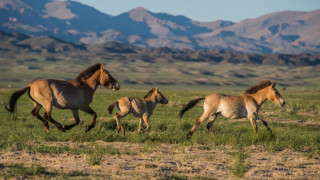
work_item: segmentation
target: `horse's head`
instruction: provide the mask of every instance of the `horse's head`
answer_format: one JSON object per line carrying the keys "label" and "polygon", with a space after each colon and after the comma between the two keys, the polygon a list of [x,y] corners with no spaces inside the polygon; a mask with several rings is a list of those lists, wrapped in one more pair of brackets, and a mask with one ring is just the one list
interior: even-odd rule
{"label": "horse's head", "polygon": [[152,88],[149,93],[145,96],[146,99],[150,99],[155,98],[157,102],[163,104],[167,104],[168,102],[168,100],[163,96],[161,92],[160,92],[158,87],[154,88]]}
{"label": "horse's head", "polygon": [[107,88],[111,89],[115,91],[119,90],[120,86],[118,82],[117,83],[117,79],[116,81],[107,70],[105,70],[103,65],[101,65],[100,73],[100,77],[99,81],[100,85],[105,86]]}
{"label": "horse's head", "polygon": [[282,107],[285,105],[285,102],[283,98],[275,87],[276,85],[276,84],[274,81],[269,88],[268,94],[267,95],[267,99],[278,105]]}

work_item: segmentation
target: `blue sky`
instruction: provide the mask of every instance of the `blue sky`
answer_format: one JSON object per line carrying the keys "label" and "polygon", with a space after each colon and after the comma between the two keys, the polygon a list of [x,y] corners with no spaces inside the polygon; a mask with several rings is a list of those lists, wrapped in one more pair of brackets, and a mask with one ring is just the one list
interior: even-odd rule
{"label": "blue sky", "polygon": [[215,21],[221,19],[236,22],[250,18],[256,18],[266,14],[287,10],[304,11],[310,11],[320,9],[320,0],[74,0],[93,7],[102,12],[112,15],[118,15],[137,7],[143,7],[152,12],[158,13],[159,12],[163,12],[174,15],[183,15],[191,19],[198,21]]}

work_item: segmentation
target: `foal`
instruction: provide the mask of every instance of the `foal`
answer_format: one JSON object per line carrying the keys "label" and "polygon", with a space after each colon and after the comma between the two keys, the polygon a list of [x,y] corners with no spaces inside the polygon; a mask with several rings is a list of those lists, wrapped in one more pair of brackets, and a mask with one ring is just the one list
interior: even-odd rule
{"label": "foal", "polygon": [[112,103],[108,108],[109,113],[112,114],[113,109],[116,104],[120,112],[115,113],[114,118],[116,119],[117,125],[117,132],[118,134],[121,128],[122,134],[122,136],[125,136],[125,130],[121,124],[120,119],[124,117],[130,113],[131,114],[136,117],[139,117],[140,119],[139,125],[138,132],[141,132],[143,121],[145,122],[147,127],[146,127],[145,131],[148,131],[150,128],[149,119],[153,112],[157,104],[158,103],[163,104],[167,104],[168,100],[162,95],[158,88],[159,87],[153,88],[152,88],[146,96],[142,99],[126,97],[124,97]]}
{"label": "foal", "polygon": [[214,94],[204,97],[192,100],[186,106],[180,113],[180,118],[182,118],[183,114],[188,110],[198,103],[200,100],[204,100],[204,112],[195,122],[193,126],[187,136],[192,136],[193,132],[200,123],[209,117],[209,121],[207,125],[207,130],[208,128],[210,134],[215,137],[212,127],[219,113],[225,117],[233,119],[246,118],[250,120],[252,126],[256,133],[258,128],[255,121],[259,120],[270,132],[271,130],[266,122],[262,119],[258,117],[258,113],[261,106],[266,100],[270,100],[275,104],[281,106],[281,107],[285,105],[285,101],[279,93],[275,88],[276,83],[266,80],[257,85],[247,89],[244,93],[238,96],[231,96],[220,94]]}

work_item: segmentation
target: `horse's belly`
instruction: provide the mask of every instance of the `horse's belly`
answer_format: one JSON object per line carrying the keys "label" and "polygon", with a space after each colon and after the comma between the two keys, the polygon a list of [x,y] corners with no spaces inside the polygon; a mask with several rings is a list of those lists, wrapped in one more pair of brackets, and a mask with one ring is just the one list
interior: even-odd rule
{"label": "horse's belly", "polygon": [[221,114],[225,117],[232,119],[236,119],[243,118],[247,117],[247,112],[245,108],[237,108],[231,109],[233,108],[229,108],[223,111],[221,111]]}
{"label": "horse's belly", "polygon": [[60,95],[56,95],[54,100],[53,102],[53,106],[54,106],[61,109],[78,109],[82,106],[83,102],[82,103],[82,98],[78,98],[81,96],[65,96],[61,94]]}

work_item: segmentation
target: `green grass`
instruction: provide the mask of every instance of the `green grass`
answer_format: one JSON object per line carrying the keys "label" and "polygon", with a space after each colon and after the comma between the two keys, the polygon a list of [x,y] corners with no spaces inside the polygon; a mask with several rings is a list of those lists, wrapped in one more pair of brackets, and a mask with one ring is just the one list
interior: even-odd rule
{"label": "green grass", "polygon": [[[33,106],[25,94],[18,100],[17,111],[14,115],[10,115],[4,108],[0,108],[0,151],[23,150],[33,153],[41,153],[60,154],[64,153],[77,154],[85,154],[90,165],[99,165],[103,155],[150,153],[152,148],[161,143],[170,144],[177,144],[181,146],[200,145],[204,147],[229,146],[236,151],[228,155],[236,160],[227,168],[237,176],[242,177],[248,169],[248,165],[245,161],[250,155],[240,151],[240,150],[253,145],[262,146],[268,151],[279,151],[287,148],[304,153],[308,156],[315,154],[320,154],[320,129],[319,125],[320,117],[319,111],[320,107],[319,91],[280,91],[286,101],[286,106],[281,108],[269,102],[265,103],[260,110],[260,116],[268,122],[273,133],[269,133],[260,123],[257,135],[248,121],[233,121],[219,116],[213,127],[217,138],[211,137],[206,128],[207,120],[200,124],[190,139],[186,136],[196,118],[202,114],[203,110],[201,103],[185,113],[183,118],[179,119],[178,114],[184,104],[196,97],[208,95],[213,92],[205,91],[186,91],[164,90],[159,89],[169,101],[168,105],[158,105],[150,119],[151,127],[149,132],[141,134],[137,132],[138,124],[138,118],[129,115],[121,120],[127,132],[125,138],[115,132],[116,123],[112,115],[108,114],[107,106],[117,99],[124,96],[143,97],[149,90],[122,90],[114,92],[100,88],[95,95],[91,106],[98,114],[97,125],[89,132],[85,133],[85,126],[91,123],[91,116],[82,112],[80,114],[80,124],[65,133],[61,133],[54,125],[50,124],[50,133],[45,132],[42,123],[29,114]],[[96,141],[140,143],[144,144],[141,152],[136,152],[114,148],[110,146],[101,147],[95,143]],[[71,110],[63,110],[53,109],[52,117],[62,124],[69,124],[73,122]],[[38,145],[35,141],[44,142],[56,142],[71,141],[76,143],[91,142],[91,146],[80,148],[65,146]],[[0,95],[1,102],[7,102],[13,91],[2,89]],[[19,169],[29,175],[29,169],[19,165],[14,165]],[[225,94],[238,94],[240,92],[226,91]],[[307,125],[296,122],[312,122]],[[46,170],[39,168],[40,173]],[[174,174],[171,178],[176,178]]]}
{"label": "green grass", "polygon": [[[65,133],[61,133],[53,124],[50,124],[50,133],[46,133],[41,122],[29,114],[32,109],[32,102],[24,95],[18,101],[17,111],[13,116],[6,112],[4,108],[0,109],[2,117],[0,121],[1,128],[0,133],[2,137],[0,140],[0,149],[6,149],[13,146],[19,149],[23,148],[26,143],[33,141],[53,141],[94,142],[98,140],[109,141],[122,141],[140,143],[150,142],[155,143],[184,144],[202,144],[223,145],[242,146],[259,145],[263,144],[272,149],[294,148],[298,150],[304,147],[319,145],[319,126],[313,125],[302,125],[294,123],[290,123],[290,120],[309,121],[319,121],[319,114],[317,113],[320,109],[319,103],[316,99],[319,92],[307,92],[303,93],[287,92],[283,95],[287,103],[284,108],[280,108],[269,102],[262,106],[261,111],[261,115],[268,123],[268,118],[275,119],[281,119],[278,124],[276,120],[269,122],[274,134],[270,134],[261,124],[256,135],[248,121],[231,121],[221,116],[219,116],[213,128],[218,138],[212,138],[208,133],[206,129],[206,121],[199,125],[191,139],[186,138],[186,134],[190,129],[196,118],[202,114],[203,110],[202,106],[197,106],[186,113],[182,119],[178,119],[178,114],[181,109],[181,105],[187,102],[194,97],[201,96],[209,93],[205,92],[182,92],[179,97],[179,91],[161,91],[170,100],[169,105],[158,104],[151,118],[151,132],[141,134],[137,133],[138,123],[138,118],[129,115],[121,120],[128,133],[125,138],[115,133],[116,123],[112,115],[108,114],[107,109],[108,105],[115,100],[124,96],[141,97],[148,91],[125,91],[113,92],[105,90],[97,91],[92,104],[92,108],[98,113],[98,120],[95,128],[91,131],[87,133],[84,132],[86,125],[90,124],[92,116],[84,113],[80,112],[80,124],[71,130]],[[73,122],[72,114],[70,110],[63,110],[53,109],[52,117],[63,124],[68,124]],[[2,90],[1,97],[1,102],[6,102],[13,91]],[[308,101],[308,103],[303,103],[303,101]],[[281,122],[286,119],[286,123]],[[55,151],[65,151],[65,149]]]}

